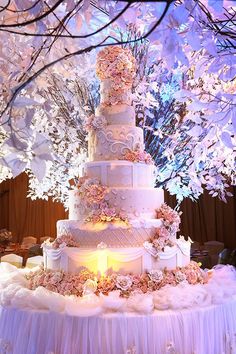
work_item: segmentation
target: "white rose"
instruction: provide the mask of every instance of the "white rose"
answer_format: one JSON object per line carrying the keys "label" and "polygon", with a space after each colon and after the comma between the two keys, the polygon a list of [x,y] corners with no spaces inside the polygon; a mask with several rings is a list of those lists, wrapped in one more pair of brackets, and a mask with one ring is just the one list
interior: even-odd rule
{"label": "white rose", "polygon": [[116,284],[117,288],[118,288],[125,291],[129,289],[131,287],[132,283],[132,279],[128,276],[119,275],[121,276],[117,276],[116,280]]}
{"label": "white rose", "polygon": [[97,289],[97,282],[96,280],[88,279],[87,279],[85,283],[83,285],[83,295],[87,295],[95,293],[95,292]]}
{"label": "white rose", "polygon": [[186,281],[186,275],[180,271],[176,272],[175,276],[176,280],[178,283]]}
{"label": "white rose", "polygon": [[152,280],[150,281],[156,282],[158,283],[162,281],[163,277],[163,272],[160,270],[151,270],[148,274],[150,279]]}

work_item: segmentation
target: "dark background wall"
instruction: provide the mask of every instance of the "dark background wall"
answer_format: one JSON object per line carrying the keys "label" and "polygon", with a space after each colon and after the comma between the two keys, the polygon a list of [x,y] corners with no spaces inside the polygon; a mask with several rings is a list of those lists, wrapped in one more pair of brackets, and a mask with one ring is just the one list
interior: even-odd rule
{"label": "dark background wall", "polygon": [[[56,221],[62,219],[68,218],[68,214],[60,203],[54,203],[49,197],[49,201],[37,200],[33,201],[27,197],[28,181],[27,175],[24,173],[14,179],[5,181],[0,184],[0,228],[6,228],[12,231],[15,241],[20,242],[24,236],[33,236],[37,237],[48,236],[56,237]],[[224,242],[226,248],[236,248],[236,187],[231,190],[235,196],[228,199],[227,204],[204,193],[196,203],[188,199],[183,201],[181,208],[182,213],[181,220],[182,220],[180,234],[191,237],[191,239],[202,243],[211,240],[216,240]],[[174,197],[165,192],[165,200],[168,205],[175,208],[176,202]]]}

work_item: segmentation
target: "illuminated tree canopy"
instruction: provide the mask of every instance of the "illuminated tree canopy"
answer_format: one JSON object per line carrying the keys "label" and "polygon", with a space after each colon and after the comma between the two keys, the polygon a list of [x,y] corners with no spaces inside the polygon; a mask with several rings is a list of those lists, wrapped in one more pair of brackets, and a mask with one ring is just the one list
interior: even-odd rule
{"label": "illuminated tree canopy", "polygon": [[0,182],[26,171],[29,176],[29,197],[46,199],[50,196],[66,204],[70,181],[78,177],[81,164],[87,159],[87,144],[84,126],[85,117],[93,113],[99,102],[99,81],[95,74],[95,61],[98,50],[107,45],[121,45],[131,49],[138,63],[135,81],[133,87],[133,101],[136,106],[137,125],[143,126],[147,151],[155,158],[158,171],[156,184],[165,188],[180,201],[187,196],[196,200],[205,188],[214,196],[218,196],[224,200],[229,193],[226,189],[235,182],[236,82],[236,5],[234,1],[213,0],[122,1],[42,0],[3,0],[0,6],[0,79],[1,83],[0,100]]}

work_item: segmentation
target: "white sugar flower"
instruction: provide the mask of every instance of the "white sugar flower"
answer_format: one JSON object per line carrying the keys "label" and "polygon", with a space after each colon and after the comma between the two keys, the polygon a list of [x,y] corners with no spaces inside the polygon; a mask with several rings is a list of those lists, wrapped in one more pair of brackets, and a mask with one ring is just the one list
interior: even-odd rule
{"label": "white sugar flower", "polygon": [[186,275],[180,271],[176,272],[175,276],[176,280],[178,283],[186,281]]}
{"label": "white sugar flower", "polygon": [[148,274],[151,280],[152,281],[158,283],[162,281],[163,277],[163,272],[160,270],[151,270]]}
{"label": "white sugar flower", "polygon": [[132,284],[132,280],[129,276],[125,276],[121,275],[119,276],[117,276],[116,280],[116,284],[117,288],[118,288],[124,291],[128,290],[131,286]]}

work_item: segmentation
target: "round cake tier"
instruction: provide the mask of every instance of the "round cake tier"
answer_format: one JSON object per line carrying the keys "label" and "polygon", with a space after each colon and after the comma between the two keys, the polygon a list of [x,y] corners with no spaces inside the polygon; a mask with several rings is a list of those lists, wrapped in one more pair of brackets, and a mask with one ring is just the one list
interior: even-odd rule
{"label": "round cake tier", "polygon": [[[162,189],[156,188],[124,188],[114,187],[112,188],[108,188],[108,192],[105,198],[111,208],[115,208],[117,212],[121,211],[125,213],[129,219],[140,217],[155,218],[155,211],[164,201],[164,193]],[[80,198],[79,191],[75,189],[69,192],[69,220],[84,220],[88,216],[91,211],[83,202],[83,197]]]}
{"label": "round cake tier", "polygon": [[90,178],[95,178],[99,180],[101,184],[110,187],[134,187],[149,188],[154,187],[156,175],[156,167],[153,165],[149,165],[142,163],[135,163],[128,161],[122,160],[118,161],[107,161],[91,162],[85,163],[83,171],[86,176]]}
{"label": "round cake tier", "polygon": [[102,107],[104,106],[99,106],[96,110],[96,115],[100,116],[104,116],[106,120],[108,125],[122,125],[135,126],[135,112],[134,107],[129,105],[123,104],[119,104],[112,106],[108,106]]}
{"label": "round cake tier", "polygon": [[131,150],[136,150],[138,146],[142,150],[144,149],[143,142],[143,130],[138,127],[128,126],[114,125],[110,125],[105,128],[96,132],[89,133],[88,146],[89,161],[113,160],[122,160],[127,152]]}
{"label": "round cake tier", "polygon": [[53,249],[44,249],[44,256],[46,267],[49,269],[59,270],[60,269],[72,273],[76,273],[85,268],[96,273],[99,272],[104,274],[107,270],[122,273],[122,272],[129,273],[140,274],[149,271],[169,269],[170,270],[175,269],[178,267],[183,267],[188,265],[190,261],[190,242],[182,239],[178,239],[173,247],[166,246],[163,252],[159,252],[158,257],[154,257],[143,247],[126,247],[122,248],[112,247],[107,247],[99,248],[95,247],[87,248],[73,248],[67,247],[55,250]]}
{"label": "round cake tier", "polygon": [[162,220],[158,219],[137,220],[130,221],[130,225],[128,225],[124,222],[104,223],[98,223],[94,224],[89,222],[87,223],[71,220],[59,220],[57,223],[57,237],[64,235],[71,236],[75,241],[79,243],[79,246],[83,248],[96,247],[102,242],[108,247],[142,247],[144,242],[154,235],[156,228],[162,225]]}

